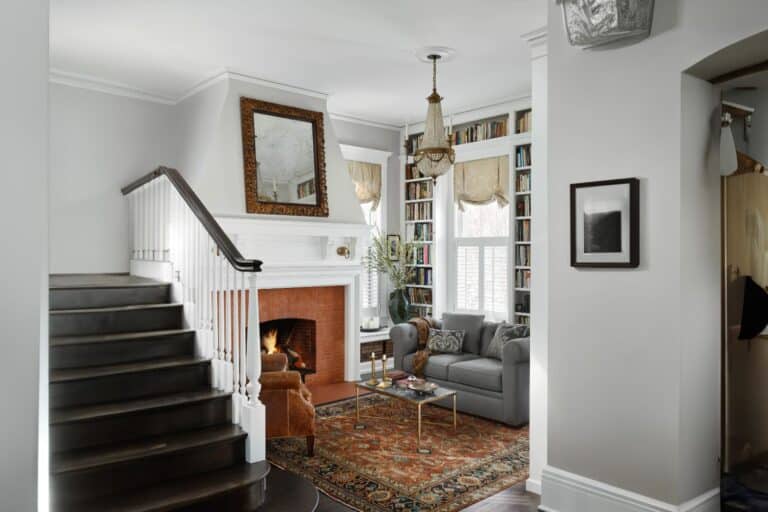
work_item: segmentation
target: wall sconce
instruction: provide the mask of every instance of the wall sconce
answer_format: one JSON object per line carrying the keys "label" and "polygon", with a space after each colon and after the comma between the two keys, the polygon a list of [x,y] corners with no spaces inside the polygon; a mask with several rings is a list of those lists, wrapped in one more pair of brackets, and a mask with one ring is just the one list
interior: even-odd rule
{"label": "wall sconce", "polygon": [[350,259],[351,257],[351,251],[349,247],[347,246],[338,246],[336,250],[337,255],[344,257],[346,259]]}
{"label": "wall sconce", "polygon": [[728,112],[724,112],[721,116],[720,151],[720,176],[729,176],[738,170],[738,158],[733,133],[731,127],[733,120],[732,115]]}

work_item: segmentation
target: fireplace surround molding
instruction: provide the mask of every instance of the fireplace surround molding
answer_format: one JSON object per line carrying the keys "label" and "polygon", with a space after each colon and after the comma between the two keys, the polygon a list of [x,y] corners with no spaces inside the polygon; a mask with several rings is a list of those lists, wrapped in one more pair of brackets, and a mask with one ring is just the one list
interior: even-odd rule
{"label": "fireplace surround molding", "polygon": [[[340,286],[344,288],[344,381],[358,381],[360,374],[359,355],[359,328],[361,257],[370,240],[370,227],[364,224],[356,224],[292,220],[276,220],[253,216],[217,216],[217,220],[245,257],[256,253],[263,262],[262,269],[256,280],[258,289],[308,288]],[[345,247],[349,249],[348,257],[336,252],[337,247]]]}

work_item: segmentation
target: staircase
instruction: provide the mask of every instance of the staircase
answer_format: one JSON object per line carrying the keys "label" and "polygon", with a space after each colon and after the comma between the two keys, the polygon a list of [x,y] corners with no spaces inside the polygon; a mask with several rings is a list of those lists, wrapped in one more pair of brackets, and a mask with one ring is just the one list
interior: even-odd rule
{"label": "staircase", "polygon": [[231,394],[210,388],[210,361],[195,355],[195,331],[183,328],[183,306],[170,302],[170,285],[126,275],[77,275],[73,276],[51,276],[50,301],[50,398],[51,488],[52,511],[78,511],[253,510],[264,503],[268,462],[249,464],[245,461],[245,432],[231,422]]}

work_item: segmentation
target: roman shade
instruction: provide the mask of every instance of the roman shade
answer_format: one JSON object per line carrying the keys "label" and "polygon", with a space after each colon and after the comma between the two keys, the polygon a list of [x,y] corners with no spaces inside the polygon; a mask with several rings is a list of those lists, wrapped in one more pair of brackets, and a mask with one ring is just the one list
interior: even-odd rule
{"label": "roman shade", "polygon": [[509,204],[509,156],[503,156],[457,163],[454,167],[454,197],[459,209],[464,212],[464,203],[483,205],[496,201],[501,208]]}
{"label": "roman shade", "polygon": [[376,210],[379,204],[381,197],[381,165],[357,161],[348,161],[348,167],[350,175],[355,185],[356,196],[361,204],[372,203],[371,209]]}

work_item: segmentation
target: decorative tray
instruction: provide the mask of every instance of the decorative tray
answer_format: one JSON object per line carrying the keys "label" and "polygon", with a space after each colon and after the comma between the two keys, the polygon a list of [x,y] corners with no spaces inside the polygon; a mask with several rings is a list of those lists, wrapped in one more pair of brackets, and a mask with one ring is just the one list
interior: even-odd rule
{"label": "decorative tray", "polygon": [[432,394],[438,387],[435,383],[423,381],[409,381],[407,388],[419,394]]}

